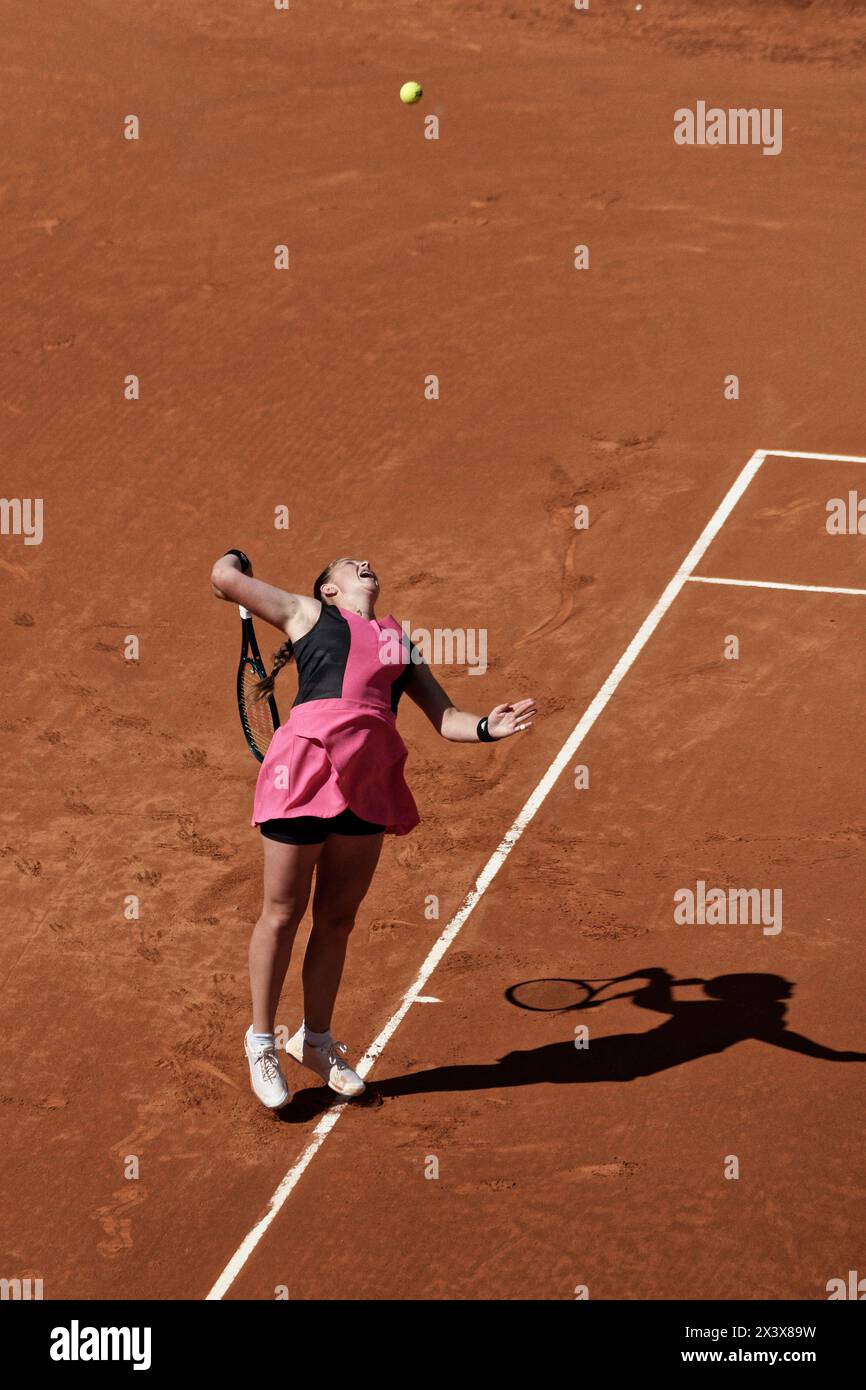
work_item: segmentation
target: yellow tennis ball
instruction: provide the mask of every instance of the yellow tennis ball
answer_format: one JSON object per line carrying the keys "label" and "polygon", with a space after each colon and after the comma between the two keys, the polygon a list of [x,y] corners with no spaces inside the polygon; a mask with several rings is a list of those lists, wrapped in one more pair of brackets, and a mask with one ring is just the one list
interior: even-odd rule
{"label": "yellow tennis ball", "polygon": [[404,83],[400,90],[400,100],[405,104],[414,104],[418,102],[423,94],[423,90],[420,84],[414,81],[409,81]]}

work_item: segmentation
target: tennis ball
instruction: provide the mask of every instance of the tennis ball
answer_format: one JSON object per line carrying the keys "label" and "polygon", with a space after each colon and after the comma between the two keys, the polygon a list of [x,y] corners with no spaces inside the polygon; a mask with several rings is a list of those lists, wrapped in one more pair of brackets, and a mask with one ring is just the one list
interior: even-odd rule
{"label": "tennis ball", "polygon": [[420,84],[414,81],[409,81],[404,83],[400,90],[400,100],[405,104],[414,104],[418,102],[423,94],[423,90]]}

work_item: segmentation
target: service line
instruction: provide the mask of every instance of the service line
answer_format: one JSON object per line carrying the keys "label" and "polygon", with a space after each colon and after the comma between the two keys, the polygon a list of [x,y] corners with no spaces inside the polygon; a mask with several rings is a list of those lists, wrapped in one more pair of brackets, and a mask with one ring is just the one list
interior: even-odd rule
{"label": "service line", "polygon": [[835,454],[799,452],[787,450],[760,450],[765,457],[776,457],[835,462],[841,462],[866,463],[866,456],[840,455]]}
{"label": "service line", "polygon": [[866,589],[766,581],[692,575],[688,577],[688,582],[716,585],[725,585],[741,587],[752,587],[764,589],[784,590],[849,595],[866,595]]}

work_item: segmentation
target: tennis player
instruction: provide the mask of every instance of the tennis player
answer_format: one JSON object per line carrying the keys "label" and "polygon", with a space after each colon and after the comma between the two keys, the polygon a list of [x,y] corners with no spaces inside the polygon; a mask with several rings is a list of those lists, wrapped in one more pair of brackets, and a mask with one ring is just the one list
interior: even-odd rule
{"label": "tennis player", "polygon": [[443,737],[454,742],[494,742],[530,728],[537,710],[532,698],[497,706],[485,718],[456,708],[392,615],[376,619],[379,578],[366,560],[336,559],[315,580],[312,597],[287,592],[255,579],[244,552],[231,551],[215,562],[211,575],[215,596],[243,606],[287,635],[258,694],[267,697],[281,668],[294,659],[300,686],[289,718],[275,733],[259,772],[251,819],[261,832],[264,854],[263,909],[251,937],[249,956],[253,1017],[244,1041],[253,1090],[263,1105],[277,1110],[291,1099],[275,1045],[275,1017],[296,934],[310,899],[314,870],[313,922],[302,966],[304,1020],[286,1046],[289,1055],[346,1098],[361,1095],[365,1085],[346,1059],[347,1047],[331,1037],[331,1020],[355,916],[372,880],[385,834],[405,835],[418,824],[419,814],[403,775],[407,750],[395,726],[398,701],[407,693]]}

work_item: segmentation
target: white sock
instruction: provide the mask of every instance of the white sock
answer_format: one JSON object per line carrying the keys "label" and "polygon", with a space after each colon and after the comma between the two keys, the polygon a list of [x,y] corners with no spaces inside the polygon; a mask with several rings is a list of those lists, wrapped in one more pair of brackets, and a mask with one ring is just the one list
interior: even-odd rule
{"label": "white sock", "polygon": [[330,1029],[321,1033],[313,1032],[304,1022],[304,1032],[305,1042],[314,1047],[321,1047],[331,1041],[331,1034]]}
{"label": "white sock", "polygon": [[250,1035],[256,1049],[265,1047],[275,1048],[276,1041],[274,1033],[257,1033],[250,1029]]}

